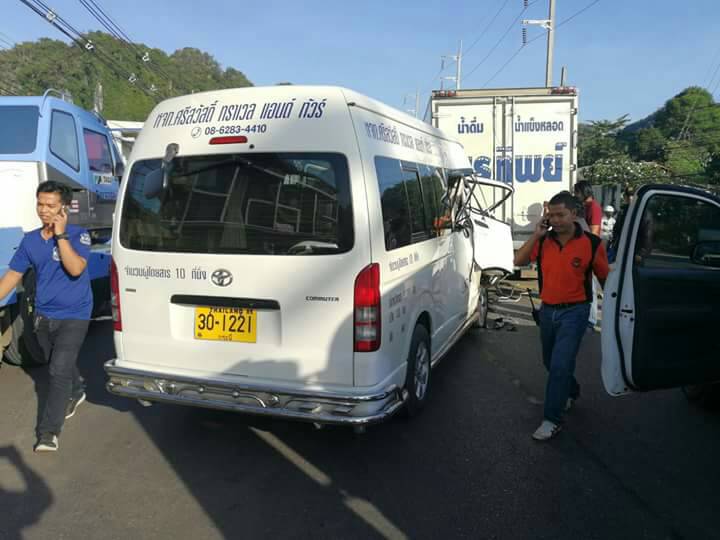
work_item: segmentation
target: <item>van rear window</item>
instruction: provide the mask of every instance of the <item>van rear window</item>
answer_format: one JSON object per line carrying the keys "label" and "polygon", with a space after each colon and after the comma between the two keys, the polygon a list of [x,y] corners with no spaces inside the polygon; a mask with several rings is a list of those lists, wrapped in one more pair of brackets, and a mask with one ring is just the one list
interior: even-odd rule
{"label": "van rear window", "polygon": [[35,106],[0,106],[0,154],[29,154],[35,152],[38,128],[39,109]]}
{"label": "van rear window", "polygon": [[258,153],[176,157],[165,170],[167,178],[163,189],[161,159],[135,162],[128,178],[120,225],[120,242],[125,248],[148,251],[229,254],[315,255],[347,252],[354,242],[352,210],[347,160],[343,155],[326,153]]}

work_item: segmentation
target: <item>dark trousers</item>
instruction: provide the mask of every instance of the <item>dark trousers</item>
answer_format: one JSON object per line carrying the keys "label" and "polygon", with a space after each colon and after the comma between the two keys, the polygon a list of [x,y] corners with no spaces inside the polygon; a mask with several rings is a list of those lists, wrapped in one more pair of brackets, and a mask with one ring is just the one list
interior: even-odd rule
{"label": "dark trousers", "polygon": [[49,433],[59,435],[63,425],[68,404],[71,398],[78,397],[84,392],[84,384],[77,367],[77,359],[88,329],[89,320],[64,320],[50,319],[38,316],[36,332],[38,341],[49,364],[49,372],[50,376],[48,397],[43,410],[38,428],[38,434]]}
{"label": "dark trousers", "polygon": [[587,330],[590,307],[590,303],[564,308],[559,308],[543,305],[540,311],[540,329],[544,364],[548,372],[544,408],[544,418],[552,422],[560,423],[568,397],[577,398],[580,392],[580,387],[574,375],[575,371],[576,358],[582,339]]}

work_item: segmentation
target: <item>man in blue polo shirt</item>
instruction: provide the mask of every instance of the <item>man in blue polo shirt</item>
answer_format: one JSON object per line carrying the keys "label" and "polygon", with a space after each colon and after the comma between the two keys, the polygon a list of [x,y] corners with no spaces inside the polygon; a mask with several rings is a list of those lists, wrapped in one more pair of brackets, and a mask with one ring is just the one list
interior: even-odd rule
{"label": "man in blue polo shirt", "polygon": [[81,227],[69,224],[66,208],[72,201],[72,192],[68,186],[48,180],[37,187],[37,213],[43,226],[26,234],[11,261],[9,270],[0,280],[0,300],[21,283],[24,272],[33,267],[36,274],[35,332],[48,362],[50,375],[49,394],[40,418],[36,451],[57,451],[58,438],[65,420],[74,414],[77,406],[85,400],[83,382],[77,367],[77,358],[87,332],[93,301],[87,266],[91,243],[89,233]]}

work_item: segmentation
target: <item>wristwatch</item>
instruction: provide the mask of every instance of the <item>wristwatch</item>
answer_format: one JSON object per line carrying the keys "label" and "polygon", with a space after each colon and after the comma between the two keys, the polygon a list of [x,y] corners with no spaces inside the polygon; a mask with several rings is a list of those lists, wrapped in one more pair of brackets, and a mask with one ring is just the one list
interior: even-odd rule
{"label": "wristwatch", "polygon": [[55,236],[56,240],[60,240],[64,239],[65,240],[69,240],[69,235],[66,233],[62,233],[60,234],[56,234]]}

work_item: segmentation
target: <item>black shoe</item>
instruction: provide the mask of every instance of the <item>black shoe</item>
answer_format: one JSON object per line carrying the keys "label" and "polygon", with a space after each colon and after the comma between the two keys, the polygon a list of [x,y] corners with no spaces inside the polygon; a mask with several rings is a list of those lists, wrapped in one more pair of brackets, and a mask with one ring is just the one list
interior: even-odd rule
{"label": "black shoe", "polygon": [[58,438],[55,434],[49,433],[42,433],[39,437],[34,449],[35,452],[54,452],[58,450]]}
{"label": "black shoe", "polygon": [[86,395],[84,391],[77,397],[71,399],[67,407],[66,412],[65,419],[72,417],[76,411],[78,406],[86,400]]}

